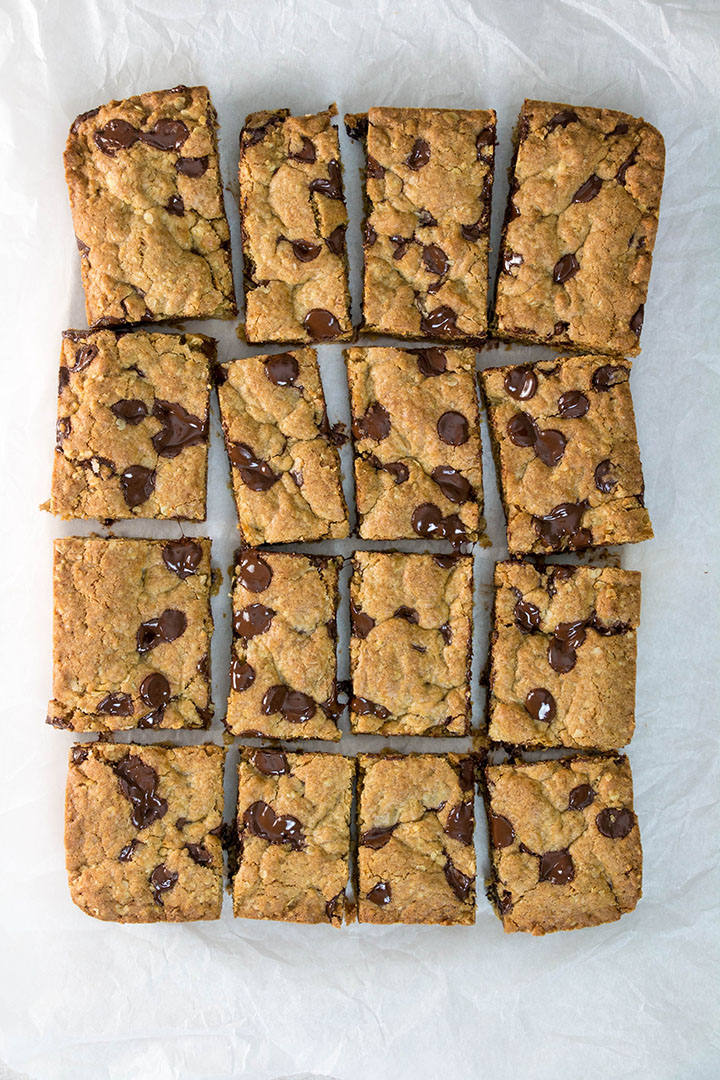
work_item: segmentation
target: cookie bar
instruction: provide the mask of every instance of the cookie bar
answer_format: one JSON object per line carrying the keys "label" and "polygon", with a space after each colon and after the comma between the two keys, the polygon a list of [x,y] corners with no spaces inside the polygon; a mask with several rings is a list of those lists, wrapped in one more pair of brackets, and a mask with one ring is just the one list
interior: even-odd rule
{"label": "cookie bar", "polygon": [[473,572],[472,557],[359,551],[354,554],[351,587],[351,635],[350,647],[352,694],[350,702],[351,728],[354,733],[445,736],[468,734],[470,721],[470,674],[472,643],[472,592]]}
{"label": "cookie bar", "polygon": [[235,735],[293,739],[301,738],[340,739],[337,721],[343,707],[337,702],[336,615],[338,603],[338,576],[342,559],[287,553],[269,553],[245,549],[236,556],[233,602],[233,643],[226,727]]}
{"label": "cookie bar", "polygon": [[63,518],[119,519],[135,517],[205,520],[209,391],[209,360],[215,356],[215,341],[200,335],[71,330],[63,335],[59,373],[57,437],[49,511]]}
{"label": "cookie bar", "polygon": [[101,920],[125,923],[168,922],[218,919],[222,908],[223,856],[220,835],[222,827],[224,750],[214,745],[177,747],[103,743],[76,744],[70,752],[66,799],[66,859],[71,898],[86,913]]}
{"label": "cookie bar", "polygon": [[352,330],[345,236],[348,220],[343,194],[342,171],[337,130],[331,121],[336,112],[335,105],[316,115],[291,117],[287,109],[254,113],[247,117],[240,139],[239,174],[246,316],[245,333],[248,343],[351,340]]}
{"label": "cookie bar", "polygon": [[240,760],[237,822],[239,842],[239,860],[233,888],[235,917],[341,925],[346,911],[345,892],[349,877],[350,817],[355,761],[339,755],[316,753],[290,753],[275,749],[243,749]]}
{"label": "cookie bar", "polygon": [[640,573],[620,569],[555,565],[540,568],[526,563],[506,562],[495,566],[495,603],[490,662],[489,735],[493,741],[530,748],[553,747],[610,750],[629,744],[634,730],[636,640],[640,614]]}
{"label": "cookie bar", "polygon": [[265,544],[347,537],[349,532],[348,514],[341,486],[340,461],[336,444],[344,440],[339,428],[329,426],[315,350],[306,348],[280,354],[250,357],[216,368],[221,417],[231,466],[233,487],[243,541],[250,546]]}
{"label": "cookie bar", "polygon": [[644,502],[644,486],[629,379],[630,361],[608,363],[603,357],[578,356],[528,366],[491,368],[479,374],[488,407],[490,431],[507,521],[507,538],[510,553],[545,553],[641,541],[653,537],[652,527]]}
{"label": "cookie bar", "polygon": [[148,93],[95,108],[77,117],[70,130],[65,153],[65,169],[85,291],[88,325],[101,326],[186,318],[233,318],[237,313],[233,283],[229,230],[224,208],[217,142],[217,119],[207,88],[178,86],[171,90]]}
{"label": "cookie bar", "polygon": [[485,771],[490,842],[491,880],[488,893],[506,932],[526,931],[536,935],[597,925],[619,919],[621,915],[634,909],[641,895],[642,848],[633,805],[632,779],[629,762],[625,756],[599,755],[595,757],[490,766]]}
{"label": "cookie bar", "polygon": [[200,728],[208,726],[212,716],[209,656],[212,630],[210,540],[186,538],[174,541],[89,537],[54,540],[54,644],[53,695],[47,721],[55,727],[80,731],[115,731],[133,728]]}
{"label": "cookie bar", "polygon": [[502,234],[492,334],[498,338],[566,349],[624,356],[638,354],[664,174],[664,142],[659,132],[642,119],[608,110],[525,100],[516,131],[516,152],[510,180],[510,195]]}
{"label": "cookie bar", "polygon": [[367,114],[345,117],[349,135],[363,140],[366,149],[364,246],[363,330],[407,339],[482,341],[487,333],[489,225],[496,136],[496,112],[421,108],[372,108]]}
{"label": "cookie bar", "polygon": [[376,347],[347,349],[345,353],[350,387],[355,461],[356,498],[360,522],[359,535],[366,539],[447,539],[454,545],[484,538],[482,472],[478,401],[474,376],[475,360],[473,349],[406,349]]}
{"label": "cookie bar", "polygon": [[476,862],[473,842],[474,820],[474,764],[471,756],[449,755],[361,755],[358,759],[358,843],[356,892],[359,923],[473,924],[475,920],[475,890]]}

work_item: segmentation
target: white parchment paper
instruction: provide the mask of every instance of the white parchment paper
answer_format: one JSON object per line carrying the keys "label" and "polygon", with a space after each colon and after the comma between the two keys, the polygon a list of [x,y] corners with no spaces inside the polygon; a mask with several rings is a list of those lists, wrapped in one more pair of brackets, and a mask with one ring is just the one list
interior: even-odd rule
{"label": "white parchment paper", "polygon": [[[3,484],[0,745],[0,1077],[56,1080],[290,1079],[372,1080],[625,1078],[712,1080],[720,1075],[718,984],[720,815],[718,549],[720,545],[718,401],[718,139],[720,7],[717,0],[660,3],[649,0],[414,0],[0,0],[0,104],[2,260],[0,339],[3,346],[0,469]],[[480,895],[475,928],[313,927],[233,921],[228,901],[220,923],[124,927],[92,921],[70,903],[64,872],[63,803],[68,736],[43,725],[50,688],[51,537],[90,528],[63,526],[36,510],[49,493],[60,332],[85,325],[78,264],[60,158],[74,115],[104,101],[182,82],[209,84],[218,111],[237,279],[241,274],[234,184],[238,134],[246,112],[281,106],[308,113],[337,100],[341,114],[377,104],[496,107],[499,118],[499,167],[493,206],[495,247],[505,196],[510,133],[523,96],[617,108],[648,117],[666,135],[667,175],[642,348],[632,379],[655,540],[622,552],[622,565],[643,570],[643,620],[639,638],[638,727],[630,749],[645,856],[644,898],[635,913],[610,926],[540,939],[504,935],[480,887],[487,866],[484,825],[478,829]],[[213,536],[215,564],[226,570],[238,535],[214,423],[208,526],[187,530]],[[492,463],[485,455],[491,549],[477,554],[477,674],[485,660],[492,562],[506,554]],[[355,293],[359,282],[360,153],[343,135]],[[215,604],[214,681],[219,715],[228,686],[228,576]],[[332,419],[348,419],[340,349],[324,347],[320,356]],[[197,324],[221,339],[220,358],[249,354],[228,325]],[[176,525],[118,525],[117,534],[177,535]],[[541,354],[519,349],[481,353],[481,365]],[[361,742],[345,735],[339,749],[353,754]],[[218,720],[208,737],[222,739]]]}

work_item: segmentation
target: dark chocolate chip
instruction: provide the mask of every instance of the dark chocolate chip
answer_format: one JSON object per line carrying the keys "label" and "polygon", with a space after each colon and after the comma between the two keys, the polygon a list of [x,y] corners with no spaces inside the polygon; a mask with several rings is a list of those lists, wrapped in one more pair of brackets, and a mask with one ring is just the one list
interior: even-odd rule
{"label": "dark chocolate chip", "polygon": [[81,114],[76,117],[71,126],[70,131],[73,134],[77,134],[81,125],[87,120],[92,118],[100,112],[99,107],[97,107]]}
{"label": "dark chocolate chip", "polygon": [[580,268],[580,264],[574,254],[568,253],[560,258],[556,263],[553,272],[553,281],[558,284],[562,284],[576,275]]}
{"label": "dark chocolate chip", "polygon": [[137,399],[123,399],[113,403],[110,407],[115,416],[122,420],[127,424],[134,426],[141,422],[147,416],[149,411],[146,404],[142,401]]}
{"label": "dark chocolate chip", "polygon": [[60,396],[65,388],[69,385],[70,378],[69,375],[69,371],[67,367],[63,365],[59,366],[58,385],[58,395]]}
{"label": "dark chocolate chip", "polygon": [[391,714],[386,708],[365,698],[353,695],[350,701],[350,707],[353,712],[358,715],[371,715],[377,717],[378,719],[385,720],[389,718]]}
{"label": "dark chocolate chip", "polygon": [[511,441],[516,445],[522,447],[527,447],[534,446],[537,438],[537,429],[534,421],[528,414],[522,413],[518,413],[511,418],[508,422],[506,430]]}
{"label": "dark chocolate chip", "polygon": [[466,541],[467,537],[461,520],[455,514],[444,518],[440,509],[434,504],[429,502],[418,505],[411,515],[411,523],[414,530],[420,537],[449,540],[456,547]]}
{"label": "dark chocolate chip", "polygon": [[425,209],[420,209],[417,214],[418,224],[421,227],[432,227],[437,226],[438,222],[431,212]]}
{"label": "dark chocolate chip", "polygon": [[311,181],[309,185],[310,191],[322,194],[331,199],[336,200],[342,200],[342,176],[340,167],[337,161],[333,159],[328,164],[328,178],[316,178]]}
{"label": "dark chocolate chip", "polygon": [[458,768],[458,774],[462,791],[474,791],[475,785],[475,762],[472,756],[466,756],[460,760]]}
{"label": "dark chocolate chip", "polygon": [[453,637],[452,629],[449,623],[443,623],[439,629],[445,645],[451,645]]}
{"label": "dark chocolate chip", "polygon": [[591,174],[587,181],[580,186],[573,196],[571,202],[574,203],[587,203],[596,197],[600,191],[603,183],[602,179],[595,174]]}
{"label": "dark chocolate chip", "polygon": [[68,368],[72,372],[78,372],[86,368],[90,363],[98,354],[98,348],[93,344],[85,344],[75,351],[75,362]]}
{"label": "dark chocolate chip", "polygon": [[255,671],[250,664],[241,661],[237,656],[233,656],[231,660],[230,669],[230,679],[232,689],[237,692],[242,692],[248,689],[255,679]]}
{"label": "dark chocolate chip", "polygon": [[434,555],[433,560],[437,565],[443,569],[453,569],[457,564],[457,556],[453,555]]}
{"label": "dark chocolate chip", "polygon": [[250,754],[250,760],[254,767],[262,774],[266,776],[274,776],[286,774],[290,773],[290,768],[287,757],[284,752],[279,750],[261,749],[253,750]]}
{"label": "dark chocolate chip", "polygon": [[506,392],[516,399],[525,401],[530,399],[535,395],[538,385],[538,378],[534,371],[527,367],[520,367],[509,370],[504,379],[504,385]]}
{"label": "dark chocolate chip", "polygon": [[636,311],[630,320],[629,327],[632,332],[636,334],[639,338],[642,330],[644,315],[644,306],[642,303]]}
{"label": "dark chocolate chip", "polygon": [[344,890],[326,902],[325,907],[327,919],[331,922],[338,920],[342,923],[342,917],[344,904],[343,903],[345,895]]}
{"label": "dark chocolate chip", "polygon": [[121,792],[133,805],[131,819],[136,828],[143,829],[164,816],[168,808],[167,801],[157,794],[158,776],[154,769],[137,756],[129,754],[114,766]]}
{"label": "dark chocolate chip", "polygon": [[326,245],[333,255],[341,256],[345,249],[345,235],[346,225],[338,225],[325,240]]}
{"label": "dark chocolate chip", "polygon": [[600,812],[596,818],[596,824],[599,832],[607,838],[616,839],[621,839],[627,836],[635,825],[635,815],[631,810],[621,807],[608,807]]}
{"label": "dark chocolate chip", "polygon": [[369,461],[376,469],[387,472],[392,478],[395,484],[398,485],[407,481],[409,477],[409,469],[403,462],[397,462],[381,463],[377,458],[373,457]]}
{"label": "dark chocolate chip", "polygon": [[525,708],[534,720],[550,724],[556,715],[556,703],[552,694],[546,688],[534,688],[527,693],[525,700]]}
{"label": "dark chocolate chip", "polygon": [[162,548],[162,559],[167,569],[176,574],[182,581],[196,572],[202,560],[202,548],[200,544],[189,538],[182,538],[181,540],[167,542]]}
{"label": "dark chocolate chip", "polygon": [[370,221],[365,221],[363,229],[363,246],[368,248],[374,245],[377,240],[377,234]]}
{"label": "dark chocolate chip", "polygon": [[394,617],[403,619],[409,622],[409,623],[417,625],[419,622],[419,615],[416,609],[403,605],[398,608],[394,613]]}
{"label": "dark chocolate chip", "polygon": [[522,254],[506,251],[503,257],[503,269],[505,273],[509,273],[516,267],[522,265],[523,261]]}
{"label": "dark chocolate chip", "polygon": [[264,715],[270,715],[280,712],[285,720],[291,723],[303,723],[309,721],[314,715],[316,711],[316,704],[314,700],[304,693],[292,690],[281,684],[277,684],[268,689],[262,699],[261,710]]}
{"label": "dark chocolate chip", "polygon": [[587,808],[594,800],[596,796],[595,792],[591,786],[587,784],[580,784],[572,789],[569,794],[568,805],[568,809],[578,810],[577,811]]}
{"label": "dark chocolate chip", "polygon": [[160,673],[154,672],[145,677],[140,687],[140,697],[145,703],[152,708],[160,708],[165,706],[170,700],[170,686],[166,677]]}
{"label": "dark chocolate chip", "polygon": [[562,674],[567,673],[574,668],[577,660],[576,650],[584,643],[586,636],[586,620],[578,620],[573,622],[561,623],[556,628],[548,649],[548,660],[552,668],[557,672]]}
{"label": "dark chocolate chip", "polygon": [[494,147],[496,143],[495,127],[486,127],[480,131],[475,140],[477,160],[485,160],[483,150],[487,147]]}
{"label": "dark chocolate chip", "polygon": [[287,116],[279,112],[271,115],[260,125],[256,127],[243,129],[241,136],[241,146],[247,148],[256,144],[263,140],[272,128],[283,123]]}
{"label": "dark chocolate chip", "polygon": [[87,759],[88,755],[88,751],[86,747],[80,746],[74,746],[71,752],[73,764],[79,765]]}
{"label": "dark chocolate chip", "polygon": [[447,821],[444,827],[445,831],[450,837],[467,845],[471,844],[473,840],[474,817],[473,804],[470,800],[461,803],[450,810]]}
{"label": "dark chocolate chip", "polygon": [[519,629],[525,633],[532,633],[540,628],[541,622],[541,614],[538,607],[521,597],[517,602],[514,608],[514,619]]}
{"label": "dark chocolate chip", "polygon": [[629,130],[627,122],[618,122],[612,131],[608,133],[606,137],[611,137],[615,135],[619,135],[626,134]]}
{"label": "dark chocolate chip", "polygon": [[302,262],[310,262],[317,258],[321,251],[321,246],[305,240],[295,240],[290,242],[294,254],[297,259]]}
{"label": "dark chocolate chip", "polygon": [[367,894],[367,899],[378,906],[384,906],[391,902],[392,894],[391,886],[389,882],[381,881],[376,884]]}
{"label": "dark chocolate chip", "polygon": [[368,437],[379,443],[389,435],[391,428],[391,422],[389,412],[378,402],[374,402],[367,409],[363,417],[358,419],[355,425],[355,432],[356,438]]}
{"label": "dark chocolate chip", "polygon": [[154,895],[155,902],[163,906],[162,894],[172,889],[178,881],[178,873],[169,869],[163,864],[159,864],[152,872],[149,879]]}
{"label": "dark chocolate chip", "polygon": [[124,717],[131,716],[134,711],[134,706],[131,698],[129,694],[117,692],[108,694],[97,706],[97,712],[103,714],[114,716]]}
{"label": "dark chocolate chip", "polygon": [[416,356],[416,360],[419,371],[426,377],[431,377],[438,376],[446,372],[447,368],[447,360],[446,353],[441,349],[436,347],[432,347],[427,349],[406,350]]}
{"label": "dark chocolate chip", "polygon": [[461,902],[466,902],[471,893],[472,887],[475,879],[466,875],[462,872],[453,864],[452,860],[448,857],[444,866],[445,877],[454,893]]}
{"label": "dark chocolate chip", "polygon": [[189,131],[187,127],[182,121],[165,118],[159,119],[150,131],[143,133],[138,133],[138,138],[147,145],[163,151],[179,150],[189,137]]}
{"label": "dark chocolate chip", "polygon": [[304,328],[312,340],[319,341],[332,339],[341,333],[340,323],[334,315],[325,309],[311,309],[303,320]]}
{"label": "dark chocolate chip", "polygon": [[410,169],[416,171],[427,165],[430,159],[430,146],[426,140],[422,139],[416,139],[410,154],[407,158],[405,162]]}
{"label": "dark chocolate chip", "polygon": [[578,122],[578,115],[572,110],[562,110],[551,118],[547,124],[547,133],[549,134],[559,127],[564,128],[573,122]]}
{"label": "dark chocolate chip", "polygon": [[439,487],[448,500],[457,504],[462,504],[470,500],[474,494],[472,486],[468,480],[459,471],[447,466],[436,466],[431,473],[431,478]]}
{"label": "dark chocolate chip", "polygon": [[304,135],[300,136],[302,144],[301,149],[296,153],[289,153],[288,156],[291,159],[313,164],[316,160],[316,149],[311,139]]}
{"label": "dark chocolate chip", "polygon": [[547,881],[555,885],[563,885],[571,882],[574,878],[575,874],[573,861],[568,849],[547,852],[540,857],[539,872],[539,882]]}
{"label": "dark chocolate chip", "polygon": [[512,823],[505,816],[494,813],[490,815],[490,829],[492,844],[495,848],[503,848],[509,846],[514,842],[515,836],[515,832]]}
{"label": "dark chocolate chip", "polygon": [[471,242],[475,242],[481,238],[484,232],[482,224],[482,218],[471,224],[461,224],[461,233],[464,238]]}
{"label": "dark chocolate chip", "polygon": [[272,567],[255,551],[243,551],[236,563],[236,572],[238,580],[245,589],[254,593],[259,593],[267,590],[272,580],[273,574]]}
{"label": "dark chocolate chip", "polygon": [[561,417],[566,418],[578,418],[583,416],[588,412],[589,406],[588,398],[581,392],[576,390],[571,390],[562,394],[558,401],[558,410]]}
{"label": "dark chocolate chip", "polygon": [[555,429],[538,430],[534,446],[536,456],[548,467],[555,467],[563,457],[566,445],[566,440],[563,434]]}
{"label": "dark chocolate chip", "polygon": [[394,245],[393,259],[396,261],[400,261],[406,253],[412,238],[407,239],[399,235],[394,235],[389,237],[390,242]]}
{"label": "dark chocolate chip", "polygon": [[596,488],[603,493],[609,493],[618,482],[617,478],[612,475],[613,464],[608,458],[599,463],[594,472],[594,480]]}
{"label": "dark chocolate chip", "polygon": [[183,216],[185,211],[184,201],[180,195],[171,195],[167,203],[166,208],[167,212],[174,216]]}
{"label": "dark chocolate chip", "polygon": [[267,463],[256,456],[254,451],[247,445],[242,443],[234,443],[229,446],[228,451],[231,463],[238,469],[243,483],[253,491],[264,492],[269,490],[278,478]]}
{"label": "dark chocolate chip", "polygon": [[447,256],[443,250],[436,244],[431,244],[423,246],[422,260],[427,270],[431,273],[441,276],[445,274],[449,269],[450,264]]}
{"label": "dark chocolate chip", "polygon": [[616,174],[616,179],[618,183],[624,186],[626,183],[628,169],[636,163],[638,151],[637,146],[622,164]]}
{"label": "dark chocolate chip", "polygon": [[191,178],[198,178],[205,174],[209,165],[209,156],[201,157],[179,157],[175,164],[176,171],[181,175]]}
{"label": "dark chocolate chip", "polygon": [[182,830],[188,823],[189,819],[184,817],[180,817],[176,819],[175,826],[178,830]]}
{"label": "dark chocolate chip", "polygon": [[71,421],[69,417],[59,418],[56,424],[56,449],[61,450],[62,442],[71,434]]}
{"label": "dark chocolate chip", "polygon": [[152,411],[154,417],[160,420],[162,427],[152,438],[153,447],[159,456],[174,458],[185,448],[207,442],[208,430],[207,420],[202,420],[187,411],[179,403],[156,399]]}
{"label": "dark chocolate chip", "polygon": [[366,165],[366,178],[379,179],[384,178],[386,171],[384,167],[377,162],[377,160],[370,155],[368,155]]}
{"label": "dark chocolate chip", "polygon": [[207,680],[210,679],[210,668],[209,655],[206,653],[201,656],[196,665],[196,671]]}
{"label": "dark chocolate chip", "polygon": [[244,825],[252,834],[275,844],[288,844],[294,850],[300,850],[305,845],[305,839],[301,823],[298,819],[290,815],[276,815],[272,807],[263,801],[256,801],[245,810],[243,817]]}
{"label": "dark chocolate chip", "polygon": [[385,846],[390,840],[394,831],[397,827],[399,823],[388,826],[381,826],[370,828],[361,834],[359,840],[359,845],[369,847],[374,850],[378,850]]}
{"label": "dark chocolate chip", "polygon": [[114,157],[119,149],[124,149],[133,146],[139,139],[140,133],[136,127],[127,121],[120,119],[112,119],[103,127],[95,131],[93,135],[94,142],[100,151],[108,156]]}
{"label": "dark chocolate chip", "polygon": [[212,864],[212,855],[202,844],[187,843],[185,847],[194,862],[201,866],[208,866]]}
{"label": "dark chocolate chip", "polygon": [[353,635],[364,640],[375,626],[375,620],[356,606],[354,601],[351,597],[350,607],[352,631]]}
{"label": "dark chocolate chip", "polygon": [[423,334],[430,337],[441,336],[454,336],[459,332],[456,324],[457,314],[452,308],[446,305],[442,305],[421,318],[421,330]]}
{"label": "dark chocolate chip", "polygon": [[627,380],[628,376],[628,369],[618,365],[604,365],[596,369],[592,377],[592,384],[594,389],[598,391],[608,391],[614,386]]}
{"label": "dark chocolate chip", "polygon": [[183,634],[187,626],[187,618],[182,611],[175,609],[166,609],[162,614],[141,624],[136,634],[136,645],[138,653],[143,654],[148,652],[163,643],[168,643],[174,641]]}
{"label": "dark chocolate chip", "polygon": [[457,446],[464,444],[469,439],[469,426],[466,417],[457,411],[447,411],[441,415],[437,423],[437,432],[440,439],[448,445]]}
{"label": "dark chocolate chip", "polygon": [[124,499],[128,506],[133,508],[147,501],[155,487],[155,471],[149,468],[141,465],[131,465],[121,474],[119,482]]}
{"label": "dark chocolate chip", "polygon": [[136,849],[142,842],[136,839],[133,839],[121,849],[117,857],[118,861],[126,862],[132,860]]}
{"label": "dark chocolate chip", "polygon": [[552,549],[557,550],[566,542],[572,547],[585,547],[593,540],[589,530],[581,527],[582,516],[589,505],[585,501],[581,503],[562,503],[552,509],[548,515],[533,517],[534,526],[541,540]]}
{"label": "dark chocolate chip", "polygon": [[233,623],[236,634],[245,639],[264,633],[268,630],[276,611],[261,604],[257,603],[245,607],[234,613]]}

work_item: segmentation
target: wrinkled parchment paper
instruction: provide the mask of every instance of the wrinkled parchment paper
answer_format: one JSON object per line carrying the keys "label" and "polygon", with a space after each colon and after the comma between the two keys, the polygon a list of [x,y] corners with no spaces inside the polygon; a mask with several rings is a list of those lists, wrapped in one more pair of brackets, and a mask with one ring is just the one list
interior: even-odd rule
{"label": "wrinkled parchment paper", "polygon": [[[55,1080],[218,1080],[230,1077],[422,1080],[492,1077],[710,1080],[720,1075],[718,992],[719,837],[718,592],[718,138],[720,8],[715,0],[664,3],[636,0],[364,0],[4,0],[0,5],[3,403],[0,430],[3,481],[0,772],[0,1076]],[[60,331],[85,325],[78,263],[60,162],[68,126],[76,114],[109,99],[183,83],[209,84],[218,110],[237,278],[241,279],[235,179],[238,131],[248,111],[281,106],[308,113],[337,100],[341,114],[377,104],[496,107],[499,117],[499,164],[493,208],[495,245],[505,197],[510,134],[523,96],[606,106],[644,115],[661,129],[667,142],[667,177],[642,346],[632,379],[655,540],[622,552],[622,565],[643,570],[643,620],[639,637],[638,728],[630,750],[645,856],[644,898],[635,913],[612,925],[543,939],[504,935],[481,890],[474,928],[313,927],[233,921],[228,901],[221,923],[123,927],[95,922],[72,906],[65,883],[62,806],[69,735],[43,725],[50,688],[51,536],[92,529],[56,523],[36,508],[49,495]],[[214,562],[226,571],[238,536],[214,419],[208,526],[186,530],[214,537]],[[492,565],[506,550],[492,464],[486,453],[490,549],[477,554],[477,675],[485,660]],[[360,152],[343,134],[355,297],[359,282]],[[229,651],[228,574],[215,604],[214,682],[221,714]],[[348,419],[340,349],[323,347],[321,359],[332,419]],[[229,325],[197,325],[221,339],[220,358],[249,354]],[[177,536],[175,524],[134,524],[117,526],[117,534]],[[542,354],[518,349],[480,354],[482,365]],[[478,828],[479,878],[486,872],[485,827]],[[362,741],[345,736],[339,749],[354,753]],[[218,719],[208,737],[222,739]]]}

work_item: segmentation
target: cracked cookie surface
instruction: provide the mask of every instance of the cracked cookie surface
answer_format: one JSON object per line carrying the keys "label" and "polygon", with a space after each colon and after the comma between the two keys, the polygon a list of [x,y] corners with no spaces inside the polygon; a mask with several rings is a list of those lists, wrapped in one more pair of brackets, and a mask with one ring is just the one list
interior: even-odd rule
{"label": "cracked cookie surface", "polygon": [[350,813],[355,760],[338,755],[315,753],[288,753],[276,748],[242,749],[240,759],[237,822],[239,845],[238,867],[233,886],[235,917],[341,925],[345,916],[350,840]]}
{"label": "cracked cookie surface", "polygon": [[57,438],[49,511],[66,519],[180,518],[199,521],[205,519],[209,392],[209,359],[215,356],[215,341],[201,335],[71,330],[64,333],[59,370]]}
{"label": "cracked cookie surface", "polygon": [[358,823],[357,888],[358,922],[374,923],[474,924],[475,918],[475,889],[476,861],[473,843],[474,821],[474,765],[472,757],[454,754],[373,755],[361,754],[358,758]]}
{"label": "cracked cookie surface", "polygon": [[337,110],[332,105],[326,112],[293,118],[286,109],[248,115],[241,135],[239,173],[246,316],[245,331],[247,342],[309,342],[353,339],[345,235],[348,222],[343,193],[342,170],[337,130],[331,121]]}
{"label": "cracked cookie surface", "polygon": [[133,728],[162,728],[207,727],[212,716],[209,663],[212,630],[210,540],[185,537],[177,541],[90,538],[60,538],[54,541],[54,641],[53,694],[47,721],[55,727],[80,731],[115,731]]}
{"label": "cracked cookie surface", "polygon": [[609,922],[634,909],[641,895],[642,851],[633,804],[632,777],[627,757],[599,755],[595,757],[490,766],[485,769],[492,873],[488,894],[507,932],[524,931],[539,935],[560,930],[570,930]]}
{"label": "cracked cookie surface", "polygon": [[489,736],[493,741],[529,747],[569,747],[585,749],[611,750],[628,744],[634,731],[636,640],[640,614],[640,573],[620,569],[556,565],[541,567],[509,562],[495,566],[495,605],[490,663]]}
{"label": "cracked cookie surface", "polygon": [[171,90],[148,93],[122,101],[114,101],[77,117],[70,130],[65,153],[65,169],[81,265],[88,324],[98,326],[184,318],[232,318],[237,314],[232,273],[229,229],[225,213],[216,134],[217,121],[207,88],[179,86]]}
{"label": "cracked cookie surface", "polygon": [[350,136],[362,139],[366,148],[364,246],[363,331],[418,340],[482,341],[487,333],[488,264],[490,208],[493,178],[496,118],[494,111],[394,108],[373,108],[365,115],[347,116],[346,123]]}
{"label": "cracked cookie surface", "polygon": [[222,905],[223,857],[220,833],[222,827],[224,750],[214,745],[171,748],[145,745],[93,743],[75,745],[70,752],[66,794],[65,831],[67,872],[72,900],[86,913],[101,920],[131,923],[219,919]]}
{"label": "cracked cookie surface", "polygon": [[504,339],[624,356],[637,355],[656,233],[664,171],[664,142],[659,132],[645,121],[620,112],[535,101],[525,101],[516,130],[516,156],[510,179],[510,192],[501,245],[492,334]]}
{"label": "cracked cookie surface", "polygon": [[484,540],[482,469],[478,403],[474,376],[475,358],[472,349],[431,348],[414,350],[387,347],[349,348],[345,352],[350,389],[357,507],[360,520],[359,535],[366,539],[446,539],[456,546],[466,541]]}
{"label": "cracked cookie surface", "polygon": [[644,484],[629,382],[630,361],[609,361],[602,356],[577,356],[528,366],[491,368],[481,372],[480,379],[488,407],[490,431],[507,522],[509,553],[546,553],[646,540],[653,536],[649,515],[644,505]]}
{"label": "cracked cookie surface", "polygon": [[391,735],[466,735],[470,724],[470,674],[472,639],[472,557],[359,551],[354,554],[351,587],[351,630],[350,653],[352,688],[350,707],[352,732]]}
{"label": "cracked cookie surface", "polygon": [[271,553],[247,549],[237,554],[233,595],[233,646],[230,673],[230,692],[225,726],[235,735],[293,739],[301,738],[340,739],[337,720],[343,708],[337,701],[336,615],[338,603],[338,576],[342,559],[287,553]]}
{"label": "cracked cookie surface", "polygon": [[216,369],[221,416],[231,467],[233,487],[243,541],[251,546],[264,544],[346,537],[349,533],[348,513],[341,486],[340,460],[335,443],[343,437],[329,426],[315,349],[306,348],[280,354],[257,356],[234,361]]}

